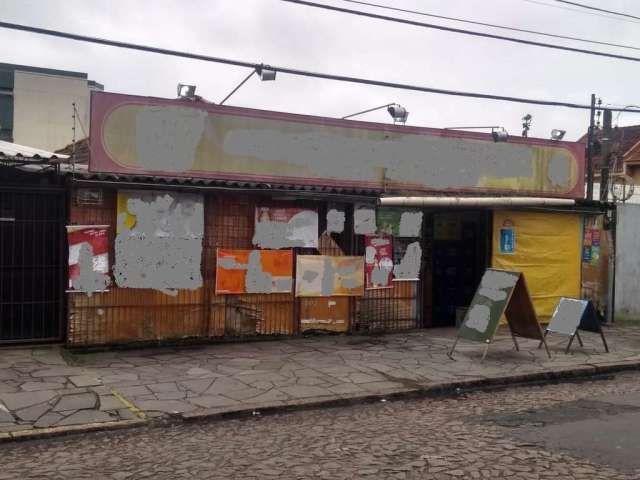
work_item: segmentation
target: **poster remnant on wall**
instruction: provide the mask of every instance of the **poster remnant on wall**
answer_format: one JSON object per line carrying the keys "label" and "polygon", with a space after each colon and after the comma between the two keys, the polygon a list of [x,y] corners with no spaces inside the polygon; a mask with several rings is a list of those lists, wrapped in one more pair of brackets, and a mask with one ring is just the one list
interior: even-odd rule
{"label": "poster remnant on wall", "polygon": [[300,329],[302,332],[309,331],[321,331],[344,332],[348,331],[349,326],[350,308],[349,310],[350,301],[348,297],[309,297],[301,300],[300,305]]}
{"label": "poster remnant on wall", "polygon": [[215,294],[272,293],[290,293],[293,285],[293,254],[291,250],[242,250],[218,249],[217,253]]}
{"label": "poster remnant on wall", "polygon": [[375,233],[377,229],[376,224],[376,210],[374,207],[367,205],[356,205],[354,212],[354,230],[355,234],[359,234],[366,235]]}
{"label": "poster remnant on wall", "polygon": [[408,244],[399,262],[395,264],[393,269],[394,281],[415,281],[419,280],[422,257],[422,251],[419,240]]}
{"label": "poster remnant on wall", "polygon": [[423,212],[416,210],[404,210],[396,208],[388,208],[379,208],[377,212],[377,224],[379,232],[388,234],[397,237],[421,237],[422,222],[423,218]]}
{"label": "poster remnant on wall", "polygon": [[203,199],[201,195],[175,192],[119,190],[117,196],[117,232],[115,246],[115,256],[114,275],[117,286],[127,288],[149,288],[158,290],[170,295],[177,295],[177,289],[188,289],[193,290],[201,287],[203,282],[201,272],[202,244],[204,232],[204,222]]}
{"label": "poster remnant on wall", "polygon": [[601,234],[601,230],[597,228],[588,228],[585,226],[584,232],[582,261],[593,266],[598,265],[600,257]]}
{"label": "poster remnant on wall", "polygon": [[366,289],[392,288],[393,270],[393,238],[389,235],[382,234],[378,235],[365,235],[365,273]]}
{"label": "poster remnant on wall", "polygon": [[364,292],[364,257],[342,256],[337,257],[321,255],[298,255],[296,260],[296,296],[303,297],[354,296],[362,296]]}
{"label": "poster remnant on wall", "polygon": [[255,227],[253,239],[253,244],[259,248],[272,249],[299,247],[318,248],[318,212],[312,209],[272,207],[255,207]]}
{"label": "poster remnant on wall", "polygon": [[110,285],[108,252],[109,248],[108,231],[109,226],[89,226],[75,225],[66,227],[69,250],[69,256],[68,260],[69,272],[68,287],[70,291],[86,292],[90,295],[94,292],[103,291]]}
{"label": "poster remnant on wall", "polygon": [[326,219],[327,223],[327,227],[326,229],[327,233],[334,233],[338,234],[343,233],[344,229],[345,221],[345,212],[346,211],[334,208],[332,208],[327,211]]}

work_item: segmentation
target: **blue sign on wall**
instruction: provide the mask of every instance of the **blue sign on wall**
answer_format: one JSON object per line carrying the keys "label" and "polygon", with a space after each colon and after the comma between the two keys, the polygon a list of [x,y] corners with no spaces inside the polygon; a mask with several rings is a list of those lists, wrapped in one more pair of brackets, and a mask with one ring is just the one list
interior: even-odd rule
{"label": "blue sign on wall", "polygon": [[500,253],[505,254],[513,254],[515,250],[515,233],[514,229],[510,227],[511,228],[500,228]]}

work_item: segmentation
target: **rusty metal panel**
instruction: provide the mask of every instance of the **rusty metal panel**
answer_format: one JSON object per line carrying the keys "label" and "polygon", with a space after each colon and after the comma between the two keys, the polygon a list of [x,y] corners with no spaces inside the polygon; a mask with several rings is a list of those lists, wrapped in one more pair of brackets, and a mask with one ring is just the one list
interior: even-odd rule
{"label": "rusty metal panel", "polygon": [[[179,290],[175,296],[168,295],[152,289],[134,289],[120,288],[112,281],[109,291],[89,295],[76,292],[67,294],[68,302],[68,335],[67,342],[72,345],[90,345],[165,340],[206,335],[205,296],[207,285],[196,290]],[[82,204],[73,200],[70,209],[70,224],[95,224],[110,225],[110,256],[113,261],[114,250],[113,245],[116,223],[116,190],[105,188],[102,205]]]}
{"label": "rusty metal panel", "polygon": [[345,297],[318,297],[314,298],[301,298],[300,307],[300,328],[302,332],[313,330],[320,330],[336,332],[348,332],[350,324],[350,299]]}

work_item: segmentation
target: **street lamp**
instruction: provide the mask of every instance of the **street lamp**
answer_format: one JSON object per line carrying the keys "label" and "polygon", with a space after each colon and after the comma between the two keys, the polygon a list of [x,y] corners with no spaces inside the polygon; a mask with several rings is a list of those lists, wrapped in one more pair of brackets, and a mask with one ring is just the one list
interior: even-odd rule
{"label": "street lamp", "polygon": [[566,132],[565,130],[557,129],[552,129],[551,134],[551,139],[557,141],[558,141],[562,140]]}
{"label": "street lamp", "polygon": [[254,74],[259,74],[261,81],[274,81],[276,78],[276,70],[274,70],[265,65],[259,65],[254,68],[233,90],[218,104],[223,105],[231,96],[247,82]]}
{"label": "street lamp", "polygon": [[346,119],[363,114],[379,110],[386,108],[390,116],[393,118],[394,124],[398,122],[403,124],[406,123],[409,113],[405,108],[398,104],[394,103],[384,105],[361,111],[340,118]]}

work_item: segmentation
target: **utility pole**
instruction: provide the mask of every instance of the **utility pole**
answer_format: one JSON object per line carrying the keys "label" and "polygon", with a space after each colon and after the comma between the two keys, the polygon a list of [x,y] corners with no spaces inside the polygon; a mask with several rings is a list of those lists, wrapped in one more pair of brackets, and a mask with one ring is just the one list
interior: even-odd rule
{"label": "utility pole", "polygon": [[604,160],[600,175],[600,201],[604,202],[608,201],[609,193],[610,164],[612,143],[612,113],[610,109],[604,109],[601,145],[602,143],[601,155]]}
{"label": "utility pole", "polygon": [[587,200],[593,200],[593,149],[594,133],[595,111],[596,96],[592,93],[591,97],[590,112],[590,122],[588,132],[587,155]]}

